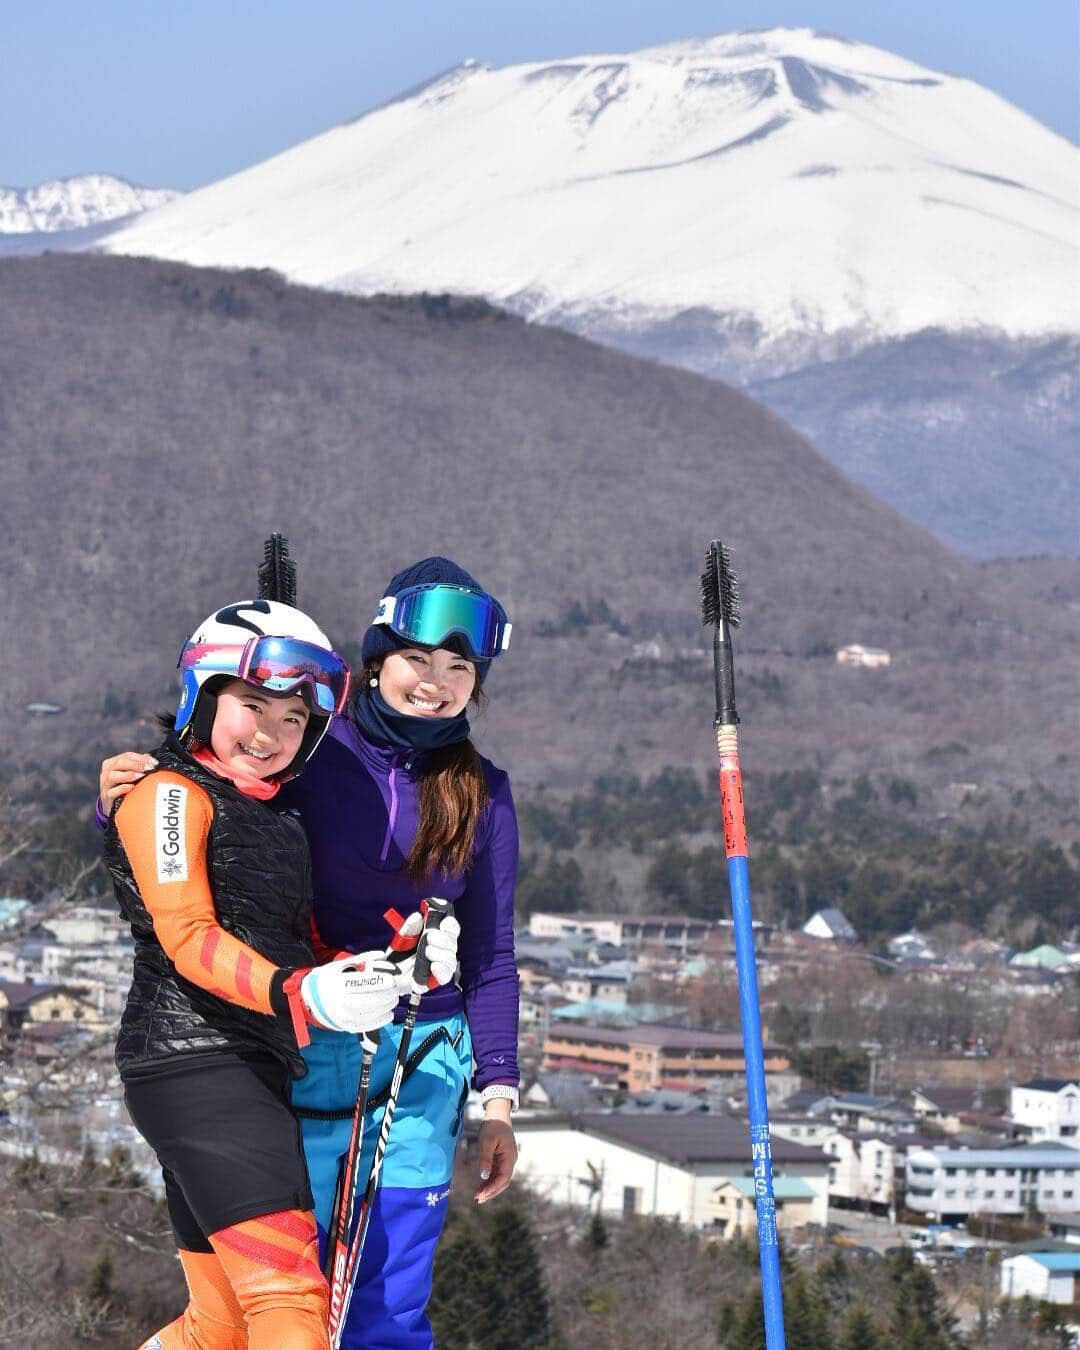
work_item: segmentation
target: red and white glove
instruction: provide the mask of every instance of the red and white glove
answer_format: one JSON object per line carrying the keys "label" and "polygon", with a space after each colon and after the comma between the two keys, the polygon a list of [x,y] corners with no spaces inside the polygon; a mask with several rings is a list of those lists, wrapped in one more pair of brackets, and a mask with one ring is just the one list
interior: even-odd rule
{"label": "red and white glove", "polygon": [[308,971],[299,982],[299,994],[307,1020],[314,1025],[336,1031],[356,1034],[377,1029],[389,1023],[400,998],[411,991],[411,970],[408,975],[376,949],[339,959]]}
{"label": "red and white glove", "polygon": [[438,929],[428,928],[425,932],[426,903],[422,903],[422,909],[404,918],[394,909],[387,910],[384,916],[396,933],[387,948],[384,956],[411,979],[415,962],[416,949],[422,933],[431,967],[427,988],[435,988],[448,984],[454,979],[458,962],[458,942],[461,926],[455,917],[446,917]]}

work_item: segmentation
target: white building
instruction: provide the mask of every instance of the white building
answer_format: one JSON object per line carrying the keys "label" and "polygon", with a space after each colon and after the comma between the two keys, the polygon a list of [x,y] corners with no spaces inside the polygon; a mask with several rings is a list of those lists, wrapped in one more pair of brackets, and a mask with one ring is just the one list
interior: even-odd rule
{"label": "white building", "polygon": [[907,1208],[925,1213],[929,1218],[961,1220],[972,1214],[998,1214],[1022,1216],[1032,1210],[1045,1214],[1075,1212],[1080,1195],[1080,1152],[1063,1147],[1033,1145],[998,1149],[954,1149],[942,1147],[912,1149],[907,1152],[905,1175]]}
{"label": "white building", "polygon": [[814,1130],[809,1140],[825,1151],[829,1159],[829,1200],[842,1207],[871,1206],[884,1213],[895,1204],[895,1182],[899,1151],[901,1159],[907,1144],[896,1138],[880,1134],[837,1130],[834,1126],[817,1121],[805,1123],[782,1120],[778,1123],[770,1120],[773,1134],[798,1141],[799,1135],[792,1135],[791,1131]]}
{"label": "white building", "polygon": [[1001,1261],[1000,1293],[1009,1299],[1027,1296],[1035,1300],[1067,1305],[1080,1302],[1080,1253],[1050,1252],[1036,1252],[1007,1257]]}
{"label": "white building", "polygon": [[74,906],[65,909],[47,919],[43,925],[60,943],[68,946],[114,944],[129,936],[129,928],[115,907],[106,909],[89,906]]}
{"label": "white building", "polygon": [[802,933],[818,939],[851,942],[857,940],[857,933],[842,911],[834,907],[828,907],[815,913],[803,926]]}
{"label": "white building", "polygon": [[[646,1115],[590,1114],[576,1117],[516,1118],[514,1127],[519,1148],[518,1175],[533,1189],[556,1203],[615,1215],[642,1214],[668,1217],[692,1227],[722,1229],[727,1235],[741,1226],[747,1212],[736,1201],[748,1199],[745,1185],[754,1175],[747,1123],[718,1115]],[[821,1152],[774,1137],[772,1145],[773,1174],[777,1192],[778,1226],[784,1228],[811,1221],[822,1225],[828,1222],[828,1162]]]}
{"label": "white building", "polygon": [[1058,1141],[1080,1149],[1080,1080],[1036,1079],[1010,1089],[1010,1116],[1013,1123],[1033,1141]]}
{"label": "white building", "polygon": [[852,643],[840,648],[836,652],[836,662],[840,664],[870,668],[888,667],[891,663],[891,655],[887,650],[858,643]]}

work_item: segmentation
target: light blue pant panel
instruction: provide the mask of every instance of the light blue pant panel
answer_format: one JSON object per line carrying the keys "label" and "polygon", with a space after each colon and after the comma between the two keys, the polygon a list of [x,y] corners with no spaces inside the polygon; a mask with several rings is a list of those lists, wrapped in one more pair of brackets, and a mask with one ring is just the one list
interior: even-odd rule
{"label": "light blue pant panel", "polygon": [[[472,1071],[472,1044],[462,1015],[436,1022],[422,1022],[414,1030],[410,1054],[442,1025],[451,1039],[439,1039],[402,1085],[395,1111],[381,1177],[343,1343],[350,1350],[429,1350],[433,1339],[424,1311],[430,1292],[435,1249],[445,1217],[464,1097]],[[312,1044],[304,1052],[309,1075],[293,1084],[293,1106],[332,1110],[350,1108],[357,1093],[361,1054],[356,1037],[312,1030]],[[329,1226],[338,1173],[351,1133],[351,1119],[324,1121],[301,1118],[304,1146],[322,1241]],[[390,1080],[400,1040],[401,1026],[384,1027],[372,1070],[371,1095],[376,1096]],[[362,1194],[383,1116],[382,1108],[367,1116],[357,1176]]]}

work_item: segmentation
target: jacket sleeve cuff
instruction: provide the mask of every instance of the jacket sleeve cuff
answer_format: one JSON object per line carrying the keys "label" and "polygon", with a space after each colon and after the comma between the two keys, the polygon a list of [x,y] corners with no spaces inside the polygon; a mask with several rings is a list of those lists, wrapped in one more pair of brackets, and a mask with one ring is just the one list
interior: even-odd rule
{"label": "jacket sleeve cuff", "polygon": [[278,968],[270,980],[269,1000],[274,1013],[290,1023],[298,1048],[304,1048],[310,1044],[307,1015],[300,995],[300,984],[311,968]]}

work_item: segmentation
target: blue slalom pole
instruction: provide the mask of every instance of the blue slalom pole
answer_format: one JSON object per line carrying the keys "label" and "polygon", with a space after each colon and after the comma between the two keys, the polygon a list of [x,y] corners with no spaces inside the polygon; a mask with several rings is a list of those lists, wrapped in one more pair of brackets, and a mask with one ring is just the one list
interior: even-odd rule
{"label": "blue slalom pole", "polygon": [[714,669],[716,692],[715,725],[720,762],[720,788],[734,934],[747,1093],[747,1101],[755,1195],[764,1320],[767,1350],[785,1350],[783,1304],[764,1061],[753,932],[747,837],[739,756],[731,631],[740,622],[736,579],[727,550],[717,539],[707,550],[701,589],[704,622],[714,627]]}

